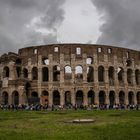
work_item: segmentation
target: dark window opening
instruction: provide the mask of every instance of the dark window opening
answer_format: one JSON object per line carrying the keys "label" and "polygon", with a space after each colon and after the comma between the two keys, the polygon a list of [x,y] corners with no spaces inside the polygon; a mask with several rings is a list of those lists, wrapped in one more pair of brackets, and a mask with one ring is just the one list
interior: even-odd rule
{"label": "dark window opening", "polygon": [[53,69],[53,81],[60,81],[60,67],[58,66],[54,66]]}
{"label": "dark window opening", "polygon": [[76,103],[78,107],[82,106],[83,104],[83,92],[79,90],[79,91],[76,92]]}
{"label": "dark window opening", "polygon": [[87,82],[93,82],[94,80],[94,71],[93,66],[92,68],[91,66],[87,68]]}
{"label": "dark window opening", "polygon": [[42,64],[45,65],[49,65],[49,59],[47,58],[43,58],[42,60]]}
{"label": "dark window opening", "polygon": [[49,79],[49,72],[47,67],[44,67],[42,70],[42,77],[43,81],[48,81]]}
{"label": "dark window opening", "polygon": [[95,96],[93,91],[91,89],[88,93],[88,105],[89,105],[95,104],[94,97],[95,99],[94,95]]}
{"label": "dark window opening", "polygon": [[10,76],[10,72],[8,67],[4,67],[3,71],[3,75],[4,79],[5,77],[9,77]]}
{"label": "dark window opening", "polygon": [[37,80],[38,78],[38,69],[35,67],[33,67],[32,70],[32,80]]}
{"label": "dark window opening", "polygon": [[18,79],[21,75],[21,67],[18,67],[17,65],[16,70]]}
{"label": "dark window opening", "polygon": [[24,78],[28,78],[28,71],[25,67],[23,70],[23,76]]}
{"label": "dark window opening", "polygon": [[99,66],[98,69],[98,81],[100,82],[104,82],[104,67],[103,66]]}
{"label": "dark window opening", "polygon": [[106,104],[105,101],[105,92],[104,91],[100,91],[99,94],[99,105],[105,105]]}
{"label": "dark window opening", "polygon": [[53,94],[53,105],[60,105],[60,93],[58,91],[54,91]]}
{"label": "dark window opening", "polygon": [[122,91],[120,91],[119,96],[119,101],[121,105],[124,105],[125,103],[125,93]]}

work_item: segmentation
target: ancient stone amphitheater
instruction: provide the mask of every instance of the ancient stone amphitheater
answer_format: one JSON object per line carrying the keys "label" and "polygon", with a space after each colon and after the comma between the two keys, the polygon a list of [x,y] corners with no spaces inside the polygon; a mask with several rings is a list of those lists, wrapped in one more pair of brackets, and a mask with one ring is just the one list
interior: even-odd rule
{"label": "ancient stone amphitheater", "polygon": [[8,54],[3,54],[0,58],[0,104],[35,104],[39,103],[44,104],[48,104],[49,106],[56,105],[76,105],[88,105],[95,104],[100,105],[107,104],[111,105],[118,104],[126,104],[124,105],[133,104],[140,104],[140,52],[128,49],[109,46],[101,45],[72,44],[71,44],[57,44],[53,45],[48,45],[38,46],[23,48],[18,51],[18,54],[9,52]]}

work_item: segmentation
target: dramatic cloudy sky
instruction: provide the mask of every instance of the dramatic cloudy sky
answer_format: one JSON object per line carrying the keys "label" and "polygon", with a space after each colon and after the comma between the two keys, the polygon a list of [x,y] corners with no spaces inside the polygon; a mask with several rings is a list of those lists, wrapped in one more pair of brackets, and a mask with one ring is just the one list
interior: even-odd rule
{"label": "dramatic cloudy sky", "polygon": [[105,44],[123,47],[140,50],[140,4],[140,0],[0,0],[0,54],[5,53],[11,51],[17,51],[17,49],[28,46],[45,44],[60,43],[92,43]]}

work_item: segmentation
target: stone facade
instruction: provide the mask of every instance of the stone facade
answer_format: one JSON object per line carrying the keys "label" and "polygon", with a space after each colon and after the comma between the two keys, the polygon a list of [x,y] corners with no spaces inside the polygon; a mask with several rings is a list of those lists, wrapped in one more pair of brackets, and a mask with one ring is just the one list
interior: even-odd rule
{"label": "stone facade", "polygon": [[13,53],[3,54],[0,58],[0,103],[3,104],[37,104],[35,103],[48,104],[49,106],[56,105],[67,105],[71,104],[73,105],[78,104],[76,105],[105,104],[140,104],[140,52],[128,49],[109,46],[101,45],[72,44],[71,44],[57,44],[53,45],[47,45],[31,47],[23,48],[19,50],[18,54]]}

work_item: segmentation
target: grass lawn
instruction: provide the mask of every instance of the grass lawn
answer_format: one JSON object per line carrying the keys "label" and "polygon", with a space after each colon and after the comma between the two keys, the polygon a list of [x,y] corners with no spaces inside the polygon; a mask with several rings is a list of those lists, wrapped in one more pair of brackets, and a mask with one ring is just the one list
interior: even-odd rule
{"label": "grass lawn", "polygon": [[[140,140],[140,111],[121,111],[117,110],[97,111],[78,110],[76,111],[53,111],[55,112],[47,111],[0,111],[0,140]],[[83,124],[67,123],[65,122],[75,119],[79,119],[82,118],[95,119],[94,123]]]}

